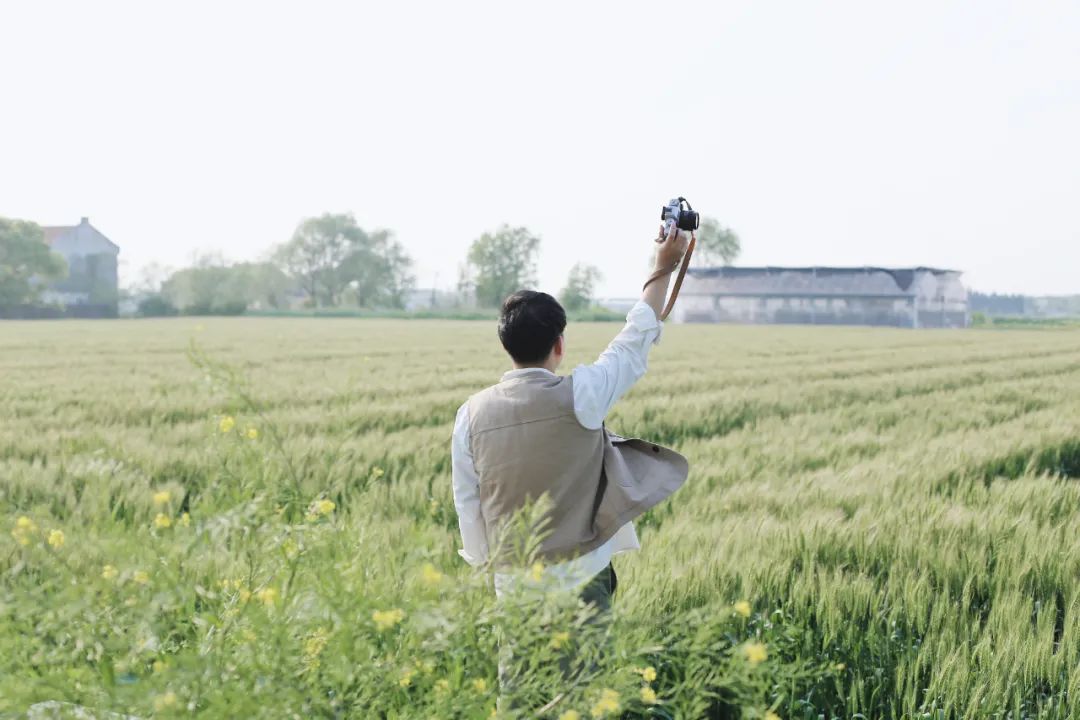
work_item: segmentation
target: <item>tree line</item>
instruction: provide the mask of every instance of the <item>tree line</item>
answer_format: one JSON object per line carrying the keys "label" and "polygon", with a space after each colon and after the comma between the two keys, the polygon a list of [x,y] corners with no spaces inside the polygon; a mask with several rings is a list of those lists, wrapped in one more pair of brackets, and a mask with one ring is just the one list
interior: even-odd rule
{"label": "tree line", "polygon": [[[264,262],[228,262],[215,254],[197,257],[190,266],[145,279],[133,292],[142,315],[197,314],[238,314],[250,309],[403,308],[416,283],[412,258],[390,229],[363,230],[352,214],[325,214],[300,221],[290,239],[273,248]],[[503,225],[474,239],[458,272],[458,304],[495,308],[514,290],[535,286],[541,238],[526,227]],[[35,304],[48,281],[64,276],[64,261],[45,245],[42,229],[34,223],[0,219],[0,304]],[[705,218],[698,233],[698,256],[703,263],[732,262],[739,252],[739,240],[733,231]],[[569,311],[583,310],[594,304],[596,287],[602,276],[597,267],[579,262],[572,267],[559,297]]]}

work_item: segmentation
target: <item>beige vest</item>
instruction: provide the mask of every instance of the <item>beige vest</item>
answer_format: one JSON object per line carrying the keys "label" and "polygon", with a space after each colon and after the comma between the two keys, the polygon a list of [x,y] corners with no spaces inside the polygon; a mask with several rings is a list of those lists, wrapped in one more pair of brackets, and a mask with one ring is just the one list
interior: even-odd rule
{"label": "beige vest", "polygon": [[508,379],[469,398],[469,436],[472,455],[478,475],[481,511],[494,561],[502,567],[513,563],[518,548],[507,541],[497,553],[506,523],[519,510],[543,496],[551,503],[539,555],[548,562],[558,562],[590,552],[609,540],[620,527],[671,495],[688,477],[688,460],[674,451],[637,439],[625,439],[602,429],[588,430],[575,419],[572,377],[533,372]]}

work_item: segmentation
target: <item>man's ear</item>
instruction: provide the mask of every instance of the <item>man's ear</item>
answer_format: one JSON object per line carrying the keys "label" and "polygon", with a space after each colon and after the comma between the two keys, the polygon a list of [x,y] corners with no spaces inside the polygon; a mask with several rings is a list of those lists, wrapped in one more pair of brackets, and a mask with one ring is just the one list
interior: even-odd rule
{"label": "man's ear", "polygon": [[565,353],[565,339],[564,335],[560,334],[556,340],[553,350],[554,354],[559,357],[563,356]]}

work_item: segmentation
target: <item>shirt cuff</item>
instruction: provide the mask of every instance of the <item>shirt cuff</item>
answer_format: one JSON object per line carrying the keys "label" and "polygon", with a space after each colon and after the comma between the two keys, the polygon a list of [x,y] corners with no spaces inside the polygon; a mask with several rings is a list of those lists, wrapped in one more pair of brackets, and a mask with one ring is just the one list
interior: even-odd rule
{"label": "shirt cuff", "polygon": [[483,562],[477,558],[474,557],[467,552],[463,549],[459,549],[458,552],[459,556],[465,560],[469,565],[475,568],[483,565]]}
{"label": "shirt cuff", "polygon": [[656,334],[652,340],[652,344],[658,344],[662,330],[663,325],[652,308],[652,307],[643,301],[639,300],[631,309],[626,317],[627,323],[643,334],[654,330]]}

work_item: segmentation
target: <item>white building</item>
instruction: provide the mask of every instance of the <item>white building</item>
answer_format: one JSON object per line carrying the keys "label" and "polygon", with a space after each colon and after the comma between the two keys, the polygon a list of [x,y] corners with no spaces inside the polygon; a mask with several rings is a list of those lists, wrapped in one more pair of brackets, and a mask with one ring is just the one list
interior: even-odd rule
{"label": "white building", "polygon": [[818,267],[796,268],[766,267],[689,268],[673,317],[680,322],[718,322],[871,325],[905,327],[968,327],[970,319],[967,289],[960,282],[961,272],[924,267],[893,269],[872,267],[854,268]]}
{"label": "white building", "polygon": [[68,271],[64,278],[50,283],[42,296],[45,302],[70,308],[80,306],[100,308],[102,314],[115,314],[118,295],[118,261],[119,247],[90,224],[88,218],[83,217],[77,226],[43,226],[45,243],[67,261]]}

